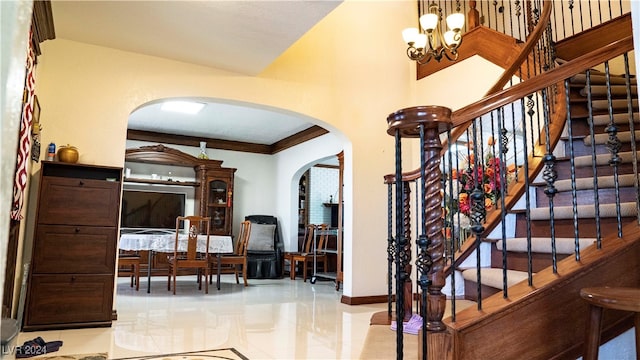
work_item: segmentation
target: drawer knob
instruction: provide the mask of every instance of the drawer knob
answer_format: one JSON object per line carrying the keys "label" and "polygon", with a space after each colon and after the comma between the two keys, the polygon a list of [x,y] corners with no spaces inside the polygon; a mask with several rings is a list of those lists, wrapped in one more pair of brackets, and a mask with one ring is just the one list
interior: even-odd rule
{"label": "drawer knob", "polygon": [[80,228],[76,227],[75,230],[76,233],[79,233],[80,232]]}
{"label": "drawer knob", "polygon": [[79,185],[82,186],[84,185],[84,182],[83,181],[79,181]]}

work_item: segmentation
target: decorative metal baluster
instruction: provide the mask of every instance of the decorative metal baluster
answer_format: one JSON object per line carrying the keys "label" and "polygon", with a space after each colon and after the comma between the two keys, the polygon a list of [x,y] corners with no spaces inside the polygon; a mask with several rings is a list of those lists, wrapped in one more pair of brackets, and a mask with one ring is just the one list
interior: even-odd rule
{"label": "decorative metal baluster", "polygon": [[607,98],[609,119],[609,123],[605,131],[607,132],[609,136],[606,146],[611,155],[609,163],[613,168],[614,183],[615,187],[616,211],[616,216],[618,233],[618,237],[622,237],[622,228],[620,202],[619,173],[619,165],[621,164],[622,160],[619,155],[622,144],[617,135],[618,131],[618,128],[614,121],[613,112],[613,103],[611,91],[609,61],[604,62],[605,68],[605,74],[607,89]]}
{"label": "decorative metal baluster", "polygon": [[[474,158],[474,164],[472,172],[474,181],[474,189],[471,193],[470,197],[472,206],[470,214],[471,228],[475,236],[476,244],[476,263],[477,297],[477,306],[478,310],[482,310],[482,300],[481,251],[480,251],[484,229],[483,225],[486,218],[486,212],[484,204],[484,191],[481,187],[481,182],[478,178],[480,164],[477,155]],[[476,122],[482,121],[480,119],[473,120],[472,127],[474,154],[477,154],[477,148],[478,147],[476,139],[477,135],[476,126]]]}
{"label": "decorative metal baluster", "polygon": [[397,251],[396,246],[395,240],[393,236],[393,186],[392,182],[388,182],[387,188],[388,196],[388,227],[387,250],[387,276],[388,298],[388,316],[391,317],[392,315],[392,306],[393,298],[392,296],[393,292],[392,288],[393,280],[393,264],[395,261],[395,255]]}
{"label": "decorative metal baluster", "polygon": [[631,88],[628,53],[624,53],[625,73],[625,81],[627,96],[627,105],[628,109],[629,125],[631,136],[631,143],[632,159],[634,178],[634,187],[636,195],[636,210],[639,224],[640,222],[640,194],[638,181],[637,150],[635,132],[635,125],[633,109],[632,93]]}
{"label": "decorative metal baluster", "polygon": [[[530,185],[530,180],[528,174],[529,165],[528,160],[529,157],[527,151],[527,123],[525,113],[525,101],[523,97],[521,100],[521,111],[523,131],[523,146],[525,153],[523,157],[523,174],[525,185],[524,196],[525,194],[525,210],[526,228],[527,250],[529,260],[532,260],[530,254],[532,254],[532,231],[530,217],[531,204]],[[532,153],[535,149],[532,142]]]}
{"label": "decorative metal baluster", "polygon": [[[448,195],[449,205],[448,207],[451,211],[446,215],[449,220],[450,236],[448,240],[450,248],[452,249],[450,259],[450,263],[451,265],[455,264],[455,254],[459,247],[455,245],[459,242],[455,240],[454,220],[453,203],[455,201],[453,197],[453,177],[452,175],[453,165],[452,143],[451,132],[450,129],[447,133],[447,143],[449,148],[448,165],[449,170],[448,177],[449,197]],[[454,273],[450,277],[450,282],[451,316],[452,322],[456,322],[456,277]],[[456,155],[456,162],[457,160],[457,153]],[[459,220],[457,226],[459,227]],[[456,169],[458,168],[456,164]],[[458,216],[459,218],[459,211]]]}
{"label": "decorative metal baluster", "polygon": [[[404,316],[401,321],[408,321],[412,316],[413,311],[412,306],[413,297],[412,294],[412,284],[411,275],[412,269],[411,260],[412,256],[411,239],[411,190],[410,183],[406,181],[403,181],[403,221],[403,231],[404,247],[401,251],[403,255],[402,261],[403,265],[404,281],[403,287],[404,311]],[[396,320],[400,321],[401,317]]]}
{"label": "decorative metal baluster", "polygon": [[581,14],[580,16],[581,32],[584,31],[584,21],[582,16],[583,12],[582,7],[582,1],[580,1],[578,2],[579,6],[579,14]]}
{"label": "decorative metal baluster", "polygon": [[[543,175],[546,185],[544,192],[547,195],[549,203],[550,229],[551,240],[552,260],[553,272],[557,274],[557,263],[555,235],[554,201],[554,196],[556,195],[557,191],[554,184],[557,179],[557,172],[555,168],[556,162],[556,158],[553,154],[550,144],[549,117],[547,102],[547,90],[543,88],[542,95],[545,123],[545,135],[546,153],[543,159],[545,164]],[[529,271],[529,285],[532,286],[532,276],[533,270],[530,255]]]}
{"label": "decorative metal baluster", "polygon": [[[570,0],[568,3],[568,7],[571,15],[570,14],[571,22],[571,35],[575,35],[574,13],[573,11],[574,9],[574,0]],[[563,18],[564,20],[564,15]]]}
{"label": "decorative metal baluster", "polygon": [[599,195],[598,170],[596,160],[595,132],[593,116],[593,112],[591,80],[591,70],[585,71],[586,77],[587,101],[588,116],[590,137],[592,146],[591,149],[592,160],[593,182],[595,214],[596,236],[596,245],[599,250],[601,247],[601,227],[600,208]]}
{"label": "decorative metal baluster", "polygon": [[396,321],[397,325],[396,336],[396,352],[398,360],[403,360],[403,331],[404,307],[404,280],[407,275],[403,272],[408,261],[407,256],[403,252],[406,241],[403,236],[403,225],[402,227],[403,216],[402,212],[403,208],[403,199],[402,164],[402,155],[400,131],[396,129],[395,136],[395,148],[396,160],[395,183],[396,187],[395,191],[396,195],[395,203],[396,217],[396,253],[395,255],[396,275],[395,279],[396,283]]}
{"label": "decorative metal baluster", "polygon": [[572,126],[572,121],[570,101],[570,84],[567,78],[564,83],[565,88],[565,92],[567,120],[566,119],[568,134],[569,148],[569,152],[571,175],[570,175],[572,195],[572,207],[574,231],[574,238],[575,250],[574,252],[576,261],[580,261],[579,234],[578,212],[577,207],[577,194],[576,183],[574,149],[574,144],[572,134],[573,131]]}
{"label": "decorative metal baluster", "polygon": [[502,247],[501,251],[502,255],[503,285],[503,298],[508,298],[507,260],[506,237],[506,224],[505,199],[507,184],[505,161],[507,150],[507,141],[506,134],[507,132],[504,126],[504,108],[501,108],[498,114],[498,124],[501,129],[502,135],[498,145],[499,155],[499,162],[497,170],[494,164],[491,164],[495,171],[494,171],[500,182],[500,186],[499,190],[500,194],[500,207],[502,243]]}

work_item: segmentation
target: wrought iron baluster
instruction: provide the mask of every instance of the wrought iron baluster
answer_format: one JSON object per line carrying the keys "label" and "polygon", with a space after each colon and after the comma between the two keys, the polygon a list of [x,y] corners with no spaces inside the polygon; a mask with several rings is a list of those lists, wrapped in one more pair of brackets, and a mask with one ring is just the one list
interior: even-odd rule
{"label": "wrought iron baluster", "polygon": [[393,236],[393,185],[390,181],[387,186],[388,223],[387,244],[387,274],[388,300],[387,298],[388,306],[388,314],[390,318],[392,314],[392,304],[393,300],[392,296],[393,272],[393,264],[395,261],[396,248],[395,246],[396,242]]}
{"label": "wrought iron baluster", "polygon": [[617,135],[618,131],[618,128],[614,121],[613,110],[613,103],[611,89],[611,84],[609,62],[607,61],[604,63],[605,67],[605,74],[607,90],[607,99],[609,119],[609,123],[605,131],[607,132],[609,136],[606,146],[611,155],[609,163],[613,168],[613,172],[615,189],[615,196],[616,216],[618,233],[618,237],[622,237],[622,227],[621,216],[620,199],[619,176],[619,165],[621,164],[622,160],[619,154],[622,144]]}
{"label": "wrought iron baluster", "polygon": [[406,241],[403,237],[403,229],[402,225],[403,217],[402,211],[403,207],[403,199],[402,164],[402,152],[400,131],[396,129],[395,136],[395,141],[396,167],[395,171],[396,199],[395,203],[396,215],[396,253],[395,255],[396,275],[395,279],[396,283],[396,322],[397,326],[396,335],[396,352],[398,360],[403,360],[403,331],[404,307],[404,268],[406,264],[406,256],[402,253],[405,245]]}
{"label": "wrought iron baluster", "polygon": [[572,121],[570,101],[570,84],[567,78],[564,83],[565,89],[566,108],[567,118],[567,123],[569,147],[569,152],[571,175],[570,175],[572,195],[572,207],[574,231],[574,240],[575,248],[574,252],[576,261],[580,261],[579,232],[578,214],[577,205],[577,191],[576,186],[575,163],[575,158],[573,136]]}
{"label": "wrought iron baluster", "polygon": [[[549,206],[551,240],[552,260],[553,272],[557,274],[557,263],[555,237],[554,199],[557,192],[554,184],[557,179],[557,172],[555,168],[556,162],[556,158],[552,151],[550,144],[549,117],[549,113],[547,103],[547,90],[543,88],[542,93],[545,123],[545,133],[546,153],[544,157],[544,161],[545,165],[543,173],[543,178],[546,182],[546,186],[544,191],[548,198]],[[529,273],[529,285],[532,286],[532,269],[531,258],[530,256]]]}
{"label": "wrought iron baluster", "polygon": [[598,174],[598,169],[596,161],[595,132],[593,114],[593,112],[591,78],[591,70],[585,71],[586,77],[587,103],[590,138],[593,145],[591,149],[593,178],[594,199],[595,213],[596,237],[597,248],[601,249],[601,230],[600,207],[599,193]]}
{"label": "wrought iron baluster", "polygon": [[[471,224],[471,229],[475,235],[476,247],[476,262],[477,298],[477,306],[478,310],[482,310],[482,286],[481,263],[481,254],[480,247],[484,230],[484,226],[483,225],[486,218],[486,212],[484,204],[484,192],[481,188],[479,178],[479,168],[480,164],[477,156],[474,156],[473,163],[472,175],[473,174],[474,189],[470,195],[472,207],[470,214]],[[472,122],[473,146],[474,154],[477,154],[477,138],[476,123],[481,121],[480,117]]]}
{"label": "wrought iron baluster", "polygon": [[633,110],[633,102],[632,98],[633,94],[631,90],[630,76],[628,53],[624,53],[625,75],[625,81],[627,97],[627,104],[629,121],[629,125],[631,136],[631,143],[632,159],[634,178],[634,187],[636,195],[636,209],[638,221],[640,224],[640,196],[638,180],[637,151],[635,131],[635,123]]}
{"label": "wrought iron baluster", "polygon": [[[502,243],[502,247],[501,252],[502,256],[503,288],[503,298],[508,298],[508,285],[507,272],[508,266],[507,262],[506,235],[506,224],[505,199],[507,182],[505,162],[507,147],[506,130],[504,126],[504,107],[498,110],[498,126],[501,130],[503,136],[499,142],[498,146],[499,154],[499,162],[498,167],[494,173],[498,176],[500,183],[499,194],[500,192],[500,208]],[[491,166],[495,168],[495,164],[493,162]]]}

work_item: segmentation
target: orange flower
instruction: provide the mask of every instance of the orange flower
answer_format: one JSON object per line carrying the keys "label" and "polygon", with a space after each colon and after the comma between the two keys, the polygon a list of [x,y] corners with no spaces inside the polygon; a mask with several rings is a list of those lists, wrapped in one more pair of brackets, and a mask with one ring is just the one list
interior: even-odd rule
{"label": "orange flower", "polygon": [[493,146],[495,144],[495,140],[493,136],[491,136],[489,137],[487,142],[488,146]]}
{"label": "orange flower", "polygon": [[485,199],[485,203],[484,205],[486,210],[491,210],[493,208],[493,204],[491,200],[492,199],[486,198]]}
{"label": "orange flower", "polygon": [[493,178],[495,173],[494,174],[494,169],[491,167],[487,167],[485,171],[486,175],[490,178]]}
{"label": "orange flower", "polygon": [[508,165],[507,170],[510,173],[512,173],[516,171],[516,167],[514,163]]}
{"label": "orange flower", "polygon": [[470,153],[468,158],[469,164],[470,165],[475,163],[475,155],[472,153]]}
{"label": "orange flower", "polygon": [[486,183],[483,186],[484,192],[486,193],[490,193],[492,190],[491,185]]}
{"label": "orange flower", "polygon": [[451,176],[453,180],[457,180],[458,178],[458,173],[457,169],[453,169],[451,175]]}
{"label": "orange flower", "polygon": [[465,203],[467,202],[468,194],[466,193],[460,193],[459,196],[459,202]]}

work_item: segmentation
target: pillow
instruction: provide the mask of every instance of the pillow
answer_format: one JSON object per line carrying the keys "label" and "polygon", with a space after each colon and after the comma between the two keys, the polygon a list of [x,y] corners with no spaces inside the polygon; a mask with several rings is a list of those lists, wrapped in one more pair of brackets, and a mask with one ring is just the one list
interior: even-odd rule
{"label": "pillow", "polygon": [[274,251],[274,236],[276,225],[274,224],[262,224],[252,223],[250,233],[247,250],[254,251]]}

